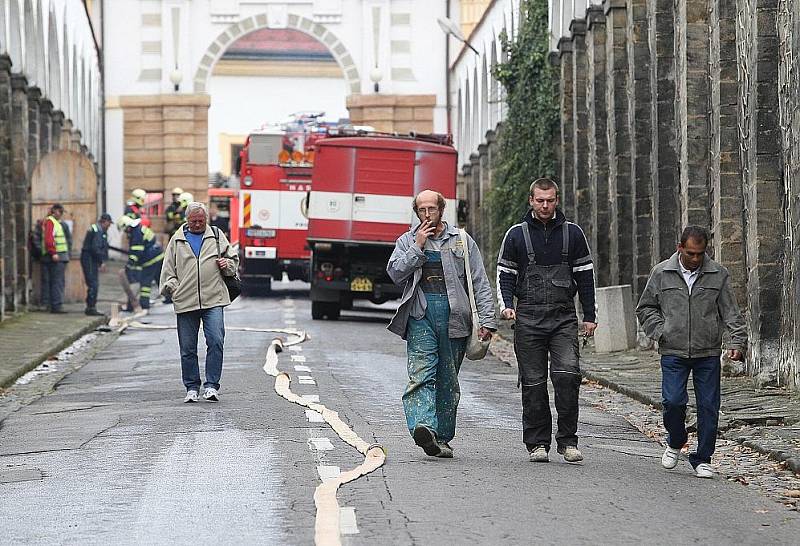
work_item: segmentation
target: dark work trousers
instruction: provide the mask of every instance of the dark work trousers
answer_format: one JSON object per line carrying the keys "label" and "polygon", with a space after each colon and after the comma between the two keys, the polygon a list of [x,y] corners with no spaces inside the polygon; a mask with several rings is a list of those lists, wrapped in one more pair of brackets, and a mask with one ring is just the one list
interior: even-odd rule
{"label": "dark work trousers", "polygon": [[82,254],[80,260],[85,282],[87,287],[86,306],[89,309],[93,309],[96,307],[99,284],[99,270],[101,263],[90,256],[86,254]]}
{"label": "dark work trousers", "polygon": [[573,299],[575,291],[571,267],[568,260],[569,232],[566,225],[562,231],[562,259],[560,264],[544,266],[537,264],[527,224],[522,226],[529,261],[524,276],[519,280],[517,288],[517,315],[515,327],[514,346],[518,362],[520,383],[522,387],[523,425],[523,440],[529,449],[542,445],[549,450],[552,436],[552,422],[547,385],[548,363],[555,396],[555,405],[558,416],[556,442],[559,450],[569,446],[577,446],[578,398],[581,379],[577,330],[577,319]]}
{"label": "dark work trousers", "polygon": [[151,287],[152,283],[160,277],[163,261],[160,260],[153,264],[142,268],[142,269],[139,273],[139,283],[140,281],[139,294],[140,306],[144,309],[150,309],[150,303]]}
{"label": "dark work trousers", "polygon": [[65,278],[66,260],[55,262],[47,258],[42,260],[41,265],[42,278],[41,299],[43,307],[47,307],[51,310],[62,308],[65,288]]}
{"label": "dark work trousers", "polygon": [[719,356],[696,358],[682,358],[674,356],[662,355],[661,359],[662,379],[662,398],[664,425],[668,433],[668,445],[676,450],[682,448],[687,441],[688,437],[685,426],[685,419],[688,400],[687,385],[690,371],[693,379],[697,410],[698,445],[696,451],[689,454],[690,464],[694,467],[702,463],[709,463],[714,452],[718,428],[718,418],[720,406],[720,381],[721,365]]}

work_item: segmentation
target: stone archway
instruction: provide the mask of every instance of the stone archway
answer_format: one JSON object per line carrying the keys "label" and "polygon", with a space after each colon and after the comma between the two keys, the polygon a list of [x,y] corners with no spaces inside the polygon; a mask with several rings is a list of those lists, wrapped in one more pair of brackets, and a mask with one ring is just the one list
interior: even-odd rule
{"label": "stone archway", "polygon": [[[284,28],[300,31],[307,34],[326,45],[341,68],[350,94],[359,94],[361,89],[361,82],[357,67],[354,60],[342,42],[329,29],[306,18],[293,14],[289,14]],[[244,19],[230,26],[217,37],[208,48],[199,65],[194,78],[194,93],[206,93],[209,79],[214,65],[234,41],[244,35],[263,28],[269,28],[268,14],[258,14]]]}

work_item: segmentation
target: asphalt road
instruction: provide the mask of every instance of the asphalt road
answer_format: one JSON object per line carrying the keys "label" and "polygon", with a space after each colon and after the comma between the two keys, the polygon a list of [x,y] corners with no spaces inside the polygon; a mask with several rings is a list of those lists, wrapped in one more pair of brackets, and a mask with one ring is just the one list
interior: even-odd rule
{"label": "asphalt road", "polygon": [[[579,432],[586,462],[579,465],[565,464],[552,451],[550,464],[530,464],[521,438],[520,404],[515,371],[493,358],[464,364],[461,376],[462,395],[454,460],[429,458],[414,445],[406,430],[400,399],[406,380],[404,342],[384,329],[391,312],[370,306],[343,313],[341,321],[312,321],[304,284],[275,282],[275,297],[239,300],[225,312],[227,326],[304,328],[311,337],[299,349],[281,353],[278,367],[291,373],[293,392],[318,397],[366,441],[381,443],[387,452],[386,466],[339,489],[345,544],[452,544],[609,543],[796,544],[800,529],[797,512],[789,512],[757,492],[723,480],[698,480],[684,461],[671,473],[660,469],[660,448],[621,418],[582,404]],[[313,496],[322,474],[352,469],[364,460],[324,423],[310,422],[304,409],[279,397],[262,367],[273,333],[227,331],[221,403],[184,404],[175,329],[128,331],[78,371],[64,378],[54,391],[0,421],[0,543],[143,543],[308,544],[314,541],[315,510]],[[146,320],[153,325],[175,325],[171,308],[159,307]]]}

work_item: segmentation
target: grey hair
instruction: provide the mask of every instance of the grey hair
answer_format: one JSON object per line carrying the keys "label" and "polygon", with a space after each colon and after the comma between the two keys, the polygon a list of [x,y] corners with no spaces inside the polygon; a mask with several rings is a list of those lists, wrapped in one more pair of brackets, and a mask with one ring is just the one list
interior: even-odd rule
{"label": "grey hair", "polygon": [[204,203],[200,202],[191,202],[186,209],[186,218],[188,219],[189,215],[193,212],[199,209],[203,211],[207,220],[209,217],[209,212],[207,207]]}

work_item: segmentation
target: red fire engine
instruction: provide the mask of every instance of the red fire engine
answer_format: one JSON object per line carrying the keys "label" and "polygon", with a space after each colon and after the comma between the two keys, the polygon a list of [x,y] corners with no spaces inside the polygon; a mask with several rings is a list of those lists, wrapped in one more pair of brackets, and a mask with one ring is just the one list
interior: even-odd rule
{"label": "red fire engine", "polygon": [[367,299],[375,303],[381,303],[400,296],[403,289],[393,284],[386,272],[386,266],[397,238],[417,221],[412,209],[412,197],[426,188],[441,192],[446,200],[444,219],[452,226],[456,220],[456,169],[457,157],[449,136],[429,135],[404,137],[372,133],[359,136],[332,136],[317,142],[310,197],[308,242],[312,249],[311,276],[312,318],[338,319],[342,308],[349,309],[354,299]]}

